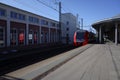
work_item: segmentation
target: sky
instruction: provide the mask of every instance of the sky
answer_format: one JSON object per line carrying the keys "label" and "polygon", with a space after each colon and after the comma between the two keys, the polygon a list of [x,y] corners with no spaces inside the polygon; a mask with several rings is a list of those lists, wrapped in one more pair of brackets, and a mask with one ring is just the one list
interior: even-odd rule
{"label": "sky", "polygon": [[[71,13],[76,16],[78,13],[79,17],[79,21],[82,17],[84,22],[83,23],[84,29],[88,29],[90,28],[89,26],[99,20],[106,19],[104,18],[109,18],[117,15],[120,14],[120,0],[41,0],[37,1],[39,0],[0,0],[1,3],[3,3],[19,8],[33,13],[47,17],[58,21],[59,20],[58,5],[59,4],[55,3],[61,1],[62,5],[62,13]],[[41,3],[42,2],[46,4],[56,9],[56,10],[50,8],[46,6]],[[40,2],[38,1],[42,1]]]}

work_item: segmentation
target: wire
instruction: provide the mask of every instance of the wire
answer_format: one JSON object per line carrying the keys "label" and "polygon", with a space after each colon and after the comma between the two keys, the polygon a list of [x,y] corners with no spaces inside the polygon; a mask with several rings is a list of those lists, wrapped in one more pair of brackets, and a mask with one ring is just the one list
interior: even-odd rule
{"label": "wire", "polygon": [[67,7],[63,4],[61,5],[64,7],[61,7],[65,10],[63,11],[70,12],[73,14],[75,14],[73,10]]}
{"label": "wire", "polygon": [[39,0],[35,0],[42,4],[58,12],[60,12],[58,10],[47,4]]}
{"label": "wire", "polygon": [[[18,0],[13,0],[16,2],[20,4],[33,9],[34,10],[38,11],[42,13],[53,17],[53,16],[53,15],[46,13],[42,11],[41,12],[41,8],[40,10],[37,6],[37,8],[28,4],[27,5],[24,1],[24,3],[22,2],[18,2]],[[54,15],[55,18],[59,18],[57,17],[55,17]]]}

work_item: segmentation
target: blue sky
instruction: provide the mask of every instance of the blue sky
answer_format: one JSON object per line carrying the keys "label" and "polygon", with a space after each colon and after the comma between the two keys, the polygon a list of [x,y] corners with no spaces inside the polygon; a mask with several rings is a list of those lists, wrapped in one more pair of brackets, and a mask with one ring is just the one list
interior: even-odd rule
{"label": "blue sky", "polygon": [[[98,20],[99,20],[115,16],[116,15],[120,14],[120,0],[39,0],[41,1],[57,9],[58,9],[57,3],[55,6],[54,2],[57,1],[61,1],[62,3],[62,11],[63,13],[68,12],[70,12],[74,14],[74,15],[79,14],[79,19],[82,18],[84,19],[84,23],[85,29],[88,28],[87,26],[92,24]],[[58,12],[52,9],[47,7],[44,5],[40,3],[36,0],[0,0],[0,2],[14,6],[21,9],[26,10],[30,12],[36,13],[36,14],[40,15],[56,20],[58,20],[59,17],[57,16],[59,15]]]}

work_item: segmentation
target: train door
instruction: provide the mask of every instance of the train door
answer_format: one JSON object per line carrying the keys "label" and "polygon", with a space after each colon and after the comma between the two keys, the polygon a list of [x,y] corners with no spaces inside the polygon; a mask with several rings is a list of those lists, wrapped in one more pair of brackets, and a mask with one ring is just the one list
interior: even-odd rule
{"label": "train door", "polygon": [[17,36],[18,38],[17,33],[17,29],[13,28],[10,30],[10,42],[11,46],[15,46],[18,45]]}
{"label": "train door", "polygon": [[4,47],[5,45],[5,29],[2,27],[0,27],[0,47]]}
{"label": "train door", "polygon": [[18,32],[18,44],[21,45],[25,45],[25,31],[22,29],[21,28]]}

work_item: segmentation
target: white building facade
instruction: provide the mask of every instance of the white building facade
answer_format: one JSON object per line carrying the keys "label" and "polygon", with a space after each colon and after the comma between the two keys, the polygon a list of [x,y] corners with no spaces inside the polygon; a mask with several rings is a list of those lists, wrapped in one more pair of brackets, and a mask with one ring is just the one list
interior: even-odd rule
{"label": "white building facade", "polygon": [[74,33],[78,28],[79,30],[78,21],[77,17],[70,13],[65,13],[61,15],[61,31],[62,43],[67,44],[72,44],[73,43],[73,39]]}

